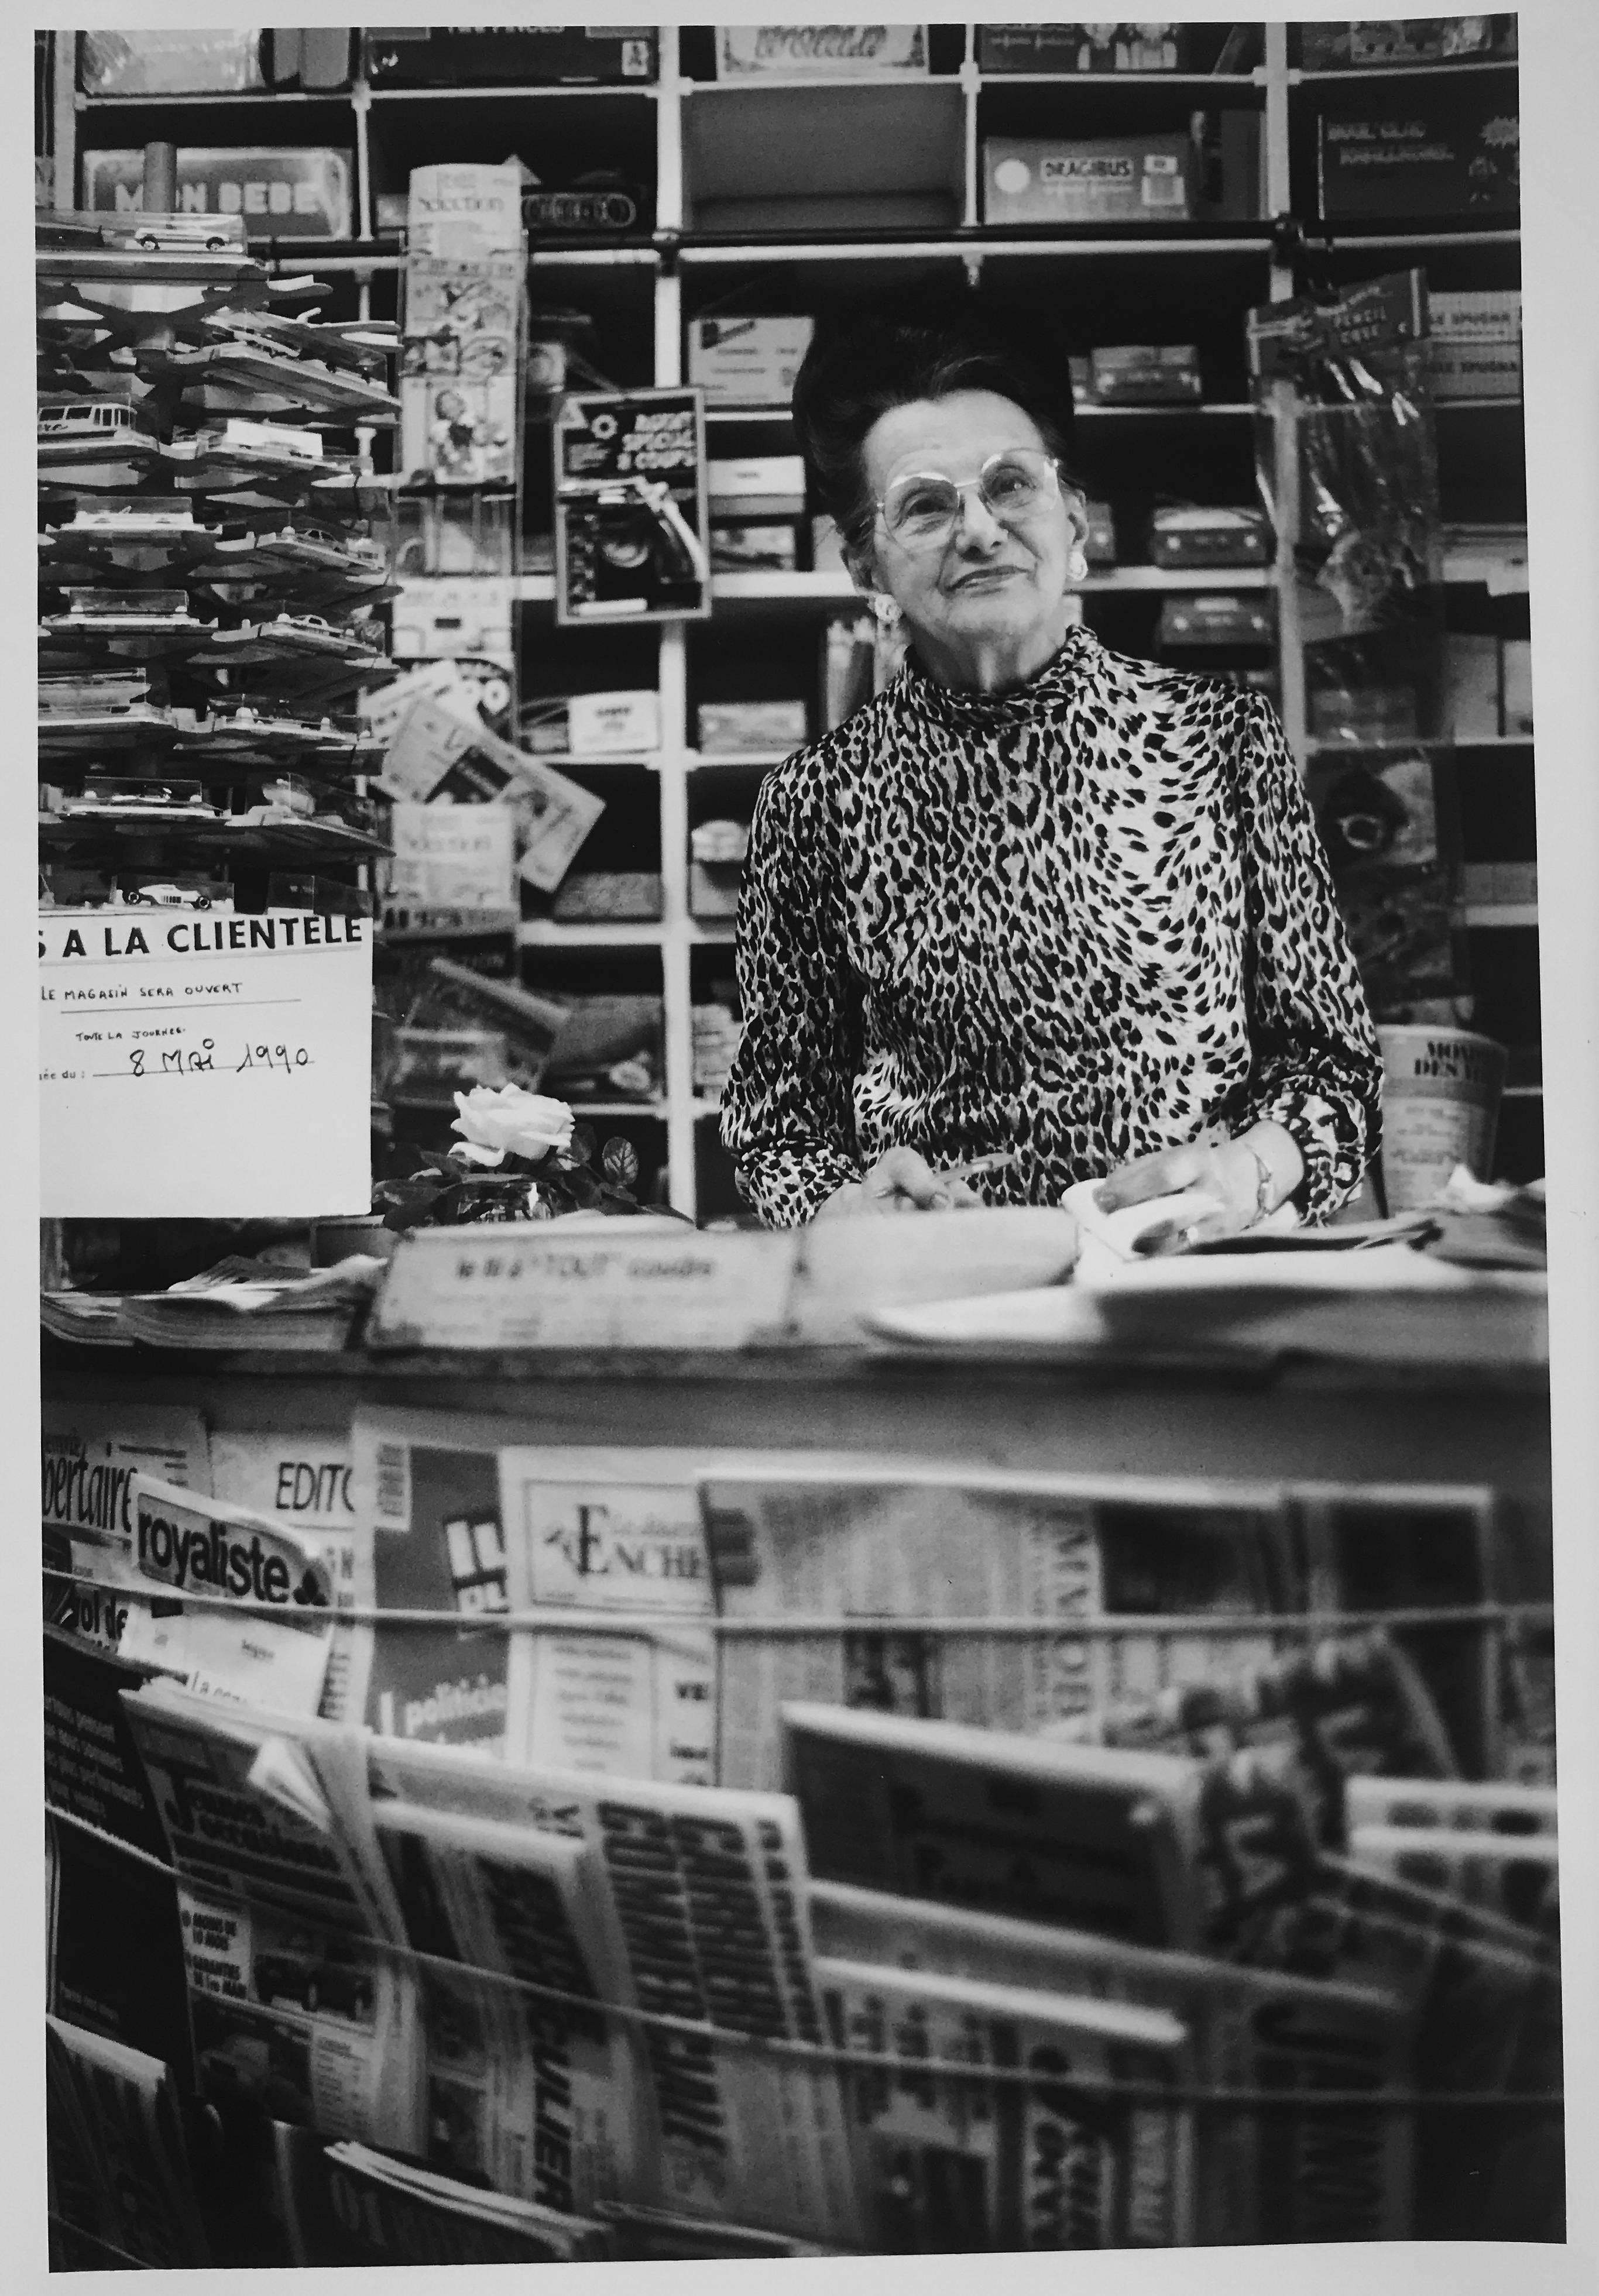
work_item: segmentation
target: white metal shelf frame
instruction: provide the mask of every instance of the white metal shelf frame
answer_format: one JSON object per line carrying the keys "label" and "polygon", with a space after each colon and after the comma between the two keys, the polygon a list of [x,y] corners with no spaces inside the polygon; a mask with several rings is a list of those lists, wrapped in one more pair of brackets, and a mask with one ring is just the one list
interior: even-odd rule
{"label": "white metal shelf frame", "polygon": [[[660,25],[660,77],[654,86],[403,91],[353,87],[289,97],[309,108],[349,107],[356,161],[358,244],[375,242],[368,118],[375,103],[392,120],[403,102],[517,98],[530,103],[633,95],[654,101],[656,243],[536,249],[531,261],[547,270],[632,266],[652,271],[655,384],[681,381],[682,274],[714,268],[957,259],[975,284],[988,261],[1067,264],[1184,259],[1264,261],[1272,301],[1292,294],[1292,271],[1266,231],[1135,238],[989,234],[980,223],[978,99],[984,88],[1060,84],[1056,75],[980,75],[975,62],[975,27],[966,26],[962,65],[937,85],[959,93],[962,224],[959,233],[777,242],[759,238],[698,239],[686,226],[684,110],[714,86],[681,78],[677,27]],[[662,920],[647,926],[527,924],[520,939],[528,948],[659,947],[662,962],[666,1065],[664,1095],[636,1110],[665,1122],[670,1199],[683,1211],[696,1210],[696,1128],[714,1119],[718,1101],[692,1088],[692,951],[729,945],[731,924],[693,918],[688,906],[688,789],[694,774],[728,765],[758,770],[778,761],[768,755],[698,753],[690,742],[686,626],[664,624],[657,640],[662,746],[646,758],[572,759],[574,767],[646,765],[658,783],[663,888]],[[1279,556],[1275,569],[1216,570],[1184,575],[1152,568],[1123,568],[1089,581],[1094,594],[1204,588],[1276,589],[1282,717],[1297,756],[1309,756],[1302,645],[1292,574],[1296,486],[1291,424],[1275,424]],[[1264,63],[1248,74],[1219,76],[1131,75],[1121,86],[1258,97],[1263,122],[1264,202],[1268,217],[1290,210],[1290,92],[1357,77],[1306,73],[1289,67],[1287,25],[1266,23]],[[241,102],[258,119],[263,104],[284,96],[92,99],[75,90],[75,39],[57,40],[54,113],[58,184],[75,184],[79,115]],[[761,615],[843,610],[855,594],[838,577],[718,577],[712,594],[724,613]],[[1509,247],[1520,242],[1515,228],[1340,234],[1339,255]],[[400,258],[375,248],[370,257],[305,253],[304,266],[355,274],[364,312],[370,311],[370,278],[399,266]],[[1084,419],[1241,419],[1252,412],[1246,403],[1168,409],[1080,409]],[[1535,906],[1468,913],[1472,924],[1537,923]],[[782,421],[786,409],[709,410],[713,422]],[[519,586],[523,602],[538,608],[554,597],[550,578],[532,576]],[[1511,70],[1498,62],[1432,67],[1441,71]],[[1529,739],[1459,745],[1531,750]],[[813,103],[825,89],[800,81],[791,93]],[[1368,70],[1360,78],[1415,76]]]}

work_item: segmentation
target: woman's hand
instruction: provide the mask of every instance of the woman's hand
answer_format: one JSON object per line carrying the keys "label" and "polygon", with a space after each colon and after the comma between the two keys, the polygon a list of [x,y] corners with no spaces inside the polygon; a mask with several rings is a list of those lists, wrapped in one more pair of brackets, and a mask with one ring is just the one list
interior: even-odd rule
{"label": "woman's hand", "polygon": [[906,1146],[889,1149],[868,1171],[861,1181],[845,1184],[822,1203],[814,1217],[819,1219],[850,1215],[876,1215],[978,1208],[982,1201],[961,1180],[948,1178],[933,1168],[920,1154]]}
{"label": "woman's hand", "polygon": [[1110,1212],[1171,1193],[1191,1191],[1196,1198],[1193,1218],[1153,1229],[1139,1242],[1139,1250],[1153,1254],[1239,1234],[1284,1202],[1298,1185],[1305,1168],[1298,1145],[1284,1128],[1270,1122],[1257,1125],[1235,1140],[1207,1134],[1195,1142],[1135,1160],[1111,1175],[1096,1191],[1094,1201],[1101,1210]]}

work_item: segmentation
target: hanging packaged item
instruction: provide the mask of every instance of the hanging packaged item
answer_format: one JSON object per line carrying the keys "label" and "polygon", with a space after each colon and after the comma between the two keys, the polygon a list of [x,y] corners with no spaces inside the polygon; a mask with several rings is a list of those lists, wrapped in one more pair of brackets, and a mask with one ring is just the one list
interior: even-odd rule
{"label": "hanging packaged item", "polygon": [[1193,213],[1194,146],[1187,134],[1151,133],[1131,136],[1088,139],[990,136],[983,143],[985,224],[1171,223],[1189,220]]}
{"label": "hanging packaged item", "polygon": [[[183,215],[243,217],[248,237],[347,242],[354,235],[353,158],[348,150],[310,146],[178,147],[176,160],[177,210]],[[129,214],[143,210],[144,150],[90,150],[82,153],[82,194],[86,210]]]}
{"label": "hanging packaged item", "polygon": [[[1329,306],[1304,298],[1256,308],[1249,315],[1247,340],[1256,398],[1257,478],[1279,531],[1293,536],[1301,627],[1310,645],[1342,645],[1339,660],[1321,664],[1328,677],[1348,685],[1409,683],[1430,696],[1437,689],[1441,647],[1442,567],[1436,431],[1427,387],[1428,299],[1425,274],[1413,269],[1360,283]],[[1291,418],[1296,445],[1294,500],[1277,503],[1279,423]],[[1292,386],[1291,416],[1273,405],[1272,391],[1279,385]]]}
{"label": "hanging packaged item", "polygon": [[556,619],[560,623],[705,617],[711,611],[704,408],[700,392],[692,389],[571,393],[560,401],[552,428],[556,520]]}

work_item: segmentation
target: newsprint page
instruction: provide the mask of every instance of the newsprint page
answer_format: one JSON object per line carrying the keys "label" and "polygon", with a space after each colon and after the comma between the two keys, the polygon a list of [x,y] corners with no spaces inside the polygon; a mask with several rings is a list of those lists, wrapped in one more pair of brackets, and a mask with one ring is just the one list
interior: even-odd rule
{"label": "newsprint page", "polygon": [[336,2286],[350,2267],[486,2290],[529,2263],[645,2291],[795,2267],[830,2289],[952,2285],[973,2270],[1091,2292],[1572,2292],[1598,2286],[1596,1668],[1599,611],[1599,11],[1566,0],[1481,14],[1051,22],[888,6],[873,21],[592,9],[589,23],[247,26],[215,8],[83,6],[0,31],[17,212],[32,88],[33,224],[7,241],[5,675],[37,772],[8,777],[6,1028],[25,1100],[4,1158],[8,1427],[25,1565],[38,1446],[42,1592],[5,1604],[4,2285],[72,2272]]}

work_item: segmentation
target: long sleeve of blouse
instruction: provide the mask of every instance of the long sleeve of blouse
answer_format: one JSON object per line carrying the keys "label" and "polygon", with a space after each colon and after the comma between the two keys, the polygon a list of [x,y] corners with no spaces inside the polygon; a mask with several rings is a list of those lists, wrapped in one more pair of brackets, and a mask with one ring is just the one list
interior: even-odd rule
{"label": "long sleeve of blouse", "polygon": [[1036,681],[997,698],[951,692],[911,668],[876,701],[767,776],[755,810],[737,933],[744,1035],[722,1101],[722,1134],[746,1195],[769,1226],[797,1225],[892,1144],[911,1144],[936,1164],[1010,1148],[1017,1162],[978,1183],[988,1201],[1052,1203],[1075,1182],[1193,1137],[1206,1123],[1281,1122],[1301,1149],[1305,1213],[1323,1218],[1353,1193],[1377,1144],[1381,1064],[1299,775],[1273,713],[1258,695],[1116,655],[1079,630]]}

